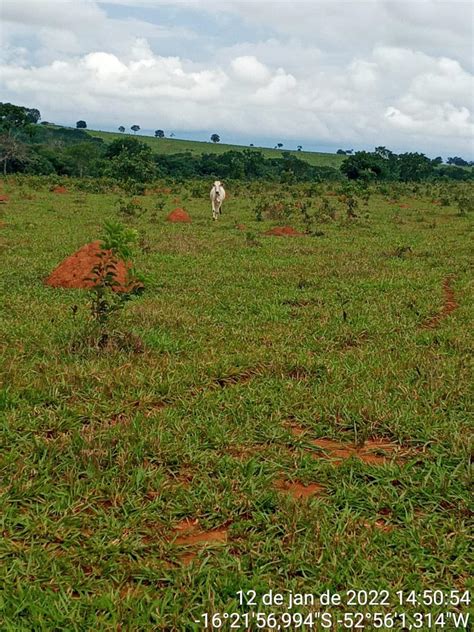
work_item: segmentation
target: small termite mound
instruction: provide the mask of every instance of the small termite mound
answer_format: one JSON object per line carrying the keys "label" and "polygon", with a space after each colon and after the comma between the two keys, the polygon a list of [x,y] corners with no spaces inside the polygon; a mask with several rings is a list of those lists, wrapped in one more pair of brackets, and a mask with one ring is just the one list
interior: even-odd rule
{"label": "small termite mound", "polygon": [[176,208],[168,214],[166,220],[173,223],[190,223],[192,220],[190,216],[184,209],[180,208]]}
{"label": "small termite mound", "polygon": [[[94,286],[93,273],[94,268],[100,261],[100,257],[102,252],[101,243],[98,241],[87,244],[65,259],[58,266],[45,280],[45,284],[58,288],[90,288]],[[114,265],[116,285],[114,289],[117,291],[126,291],[130,288],[129,270],[129,266],[124,262],[115,258],[109,251],[105,251],[110,257],[110,262]]]}
{"label": "small termite mound", "polygon": [[281,236],[285,237],[298,236],[303,236],[303,233],[297,231],[290,226],[285,226],[281,227],[275,227],[264,232],[263,234],[267,236]]}

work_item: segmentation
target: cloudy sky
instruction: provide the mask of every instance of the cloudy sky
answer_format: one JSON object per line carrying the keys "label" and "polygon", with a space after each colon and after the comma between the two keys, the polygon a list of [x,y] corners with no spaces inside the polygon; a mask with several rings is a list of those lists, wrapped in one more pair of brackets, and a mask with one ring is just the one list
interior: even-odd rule
{"label": "cloudy sky", "polygon": [[333,151],[338,148],[370,149],[382,144],[396,151],[422,151],[429,155],[474,157],[473,138],[474,63],[473,34],[474,4],[471,0],[314,0],[310,1],[238,0],[0,0],[1,29],[0,100],[39,108],[44,119],[69,126],[84,118],[91,128],[108,129],[139,124],[143,130],[162,129],[181,138],[208,139],[211,132],[219,133],[223,142],[272,146],[281,141],[288,149],[300,144],[306,149]]}

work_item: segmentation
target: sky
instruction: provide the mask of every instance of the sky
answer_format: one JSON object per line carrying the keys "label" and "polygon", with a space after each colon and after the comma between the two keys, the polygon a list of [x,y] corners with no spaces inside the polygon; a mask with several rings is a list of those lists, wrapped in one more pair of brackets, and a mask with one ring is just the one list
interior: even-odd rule
{"label": "sky", "polygon": [[284,148],[293,149],[298,145],[312,151],[361,150],[383,145],[396,152],[420,151],[431,157],[456,155],[474,159],[474,2],[470,0],[313,0],[309,1],[231,0],[0,0],[0,100],[40,109],[43,120],[73,126],[78,119],[86,120],[89,128],[112,130],[137,124],[147,133],[159,128],[180,138],[208,140],[211,133],[219,133],[222,142],[268,146],[283,143]]}

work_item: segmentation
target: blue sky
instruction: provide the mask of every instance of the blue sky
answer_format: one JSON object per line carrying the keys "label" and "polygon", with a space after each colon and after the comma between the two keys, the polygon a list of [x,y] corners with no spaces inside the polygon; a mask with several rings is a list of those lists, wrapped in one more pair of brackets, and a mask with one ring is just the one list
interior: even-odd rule
{"label": "blue sky", "polygon": [[40,109],[43,119],[67,125],[84,118],[89,126],[108,130],[137,123],[144,130],[162,129],[179,137],[206,141],[213,132],[219,133],[223,142],[272,146],[281,141],[285,147],[333,151],[339,148],[369,149],[382,144],[396,151],[422,151],[429,155],[474,157],[473,142],[474,57],[473,52],[473,3],[454,0],[314,0],[310,2],[215,0],[107,0],[2,0],[1,9],[0,87],[2,99]]}

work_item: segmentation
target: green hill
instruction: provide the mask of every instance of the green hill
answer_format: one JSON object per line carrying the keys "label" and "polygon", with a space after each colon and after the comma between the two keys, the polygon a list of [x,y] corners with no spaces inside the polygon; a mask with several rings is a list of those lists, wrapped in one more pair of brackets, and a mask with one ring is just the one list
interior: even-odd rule
{"label": "green hill", "polygon": [[[130,136],[136,138],[152,147],[157,153],[170,154],[189,152],[196,155],[205,153],[214,154],[221,154],[229,150],[242,151],[249,148],[245,146],[207,142],[164,138],[160,139],[148,136],[136,134],[122,134],[118,132],[108,132],[88,129],[84,130],[92,136],[103,139],[105,142],[109,143],[116,139]],[[292,154],[314,166],[321,166],[338,168],[346,156],[327,153],[311,152],[253,147],[261,151],[265,158],[280,158],[282,151]]]}

